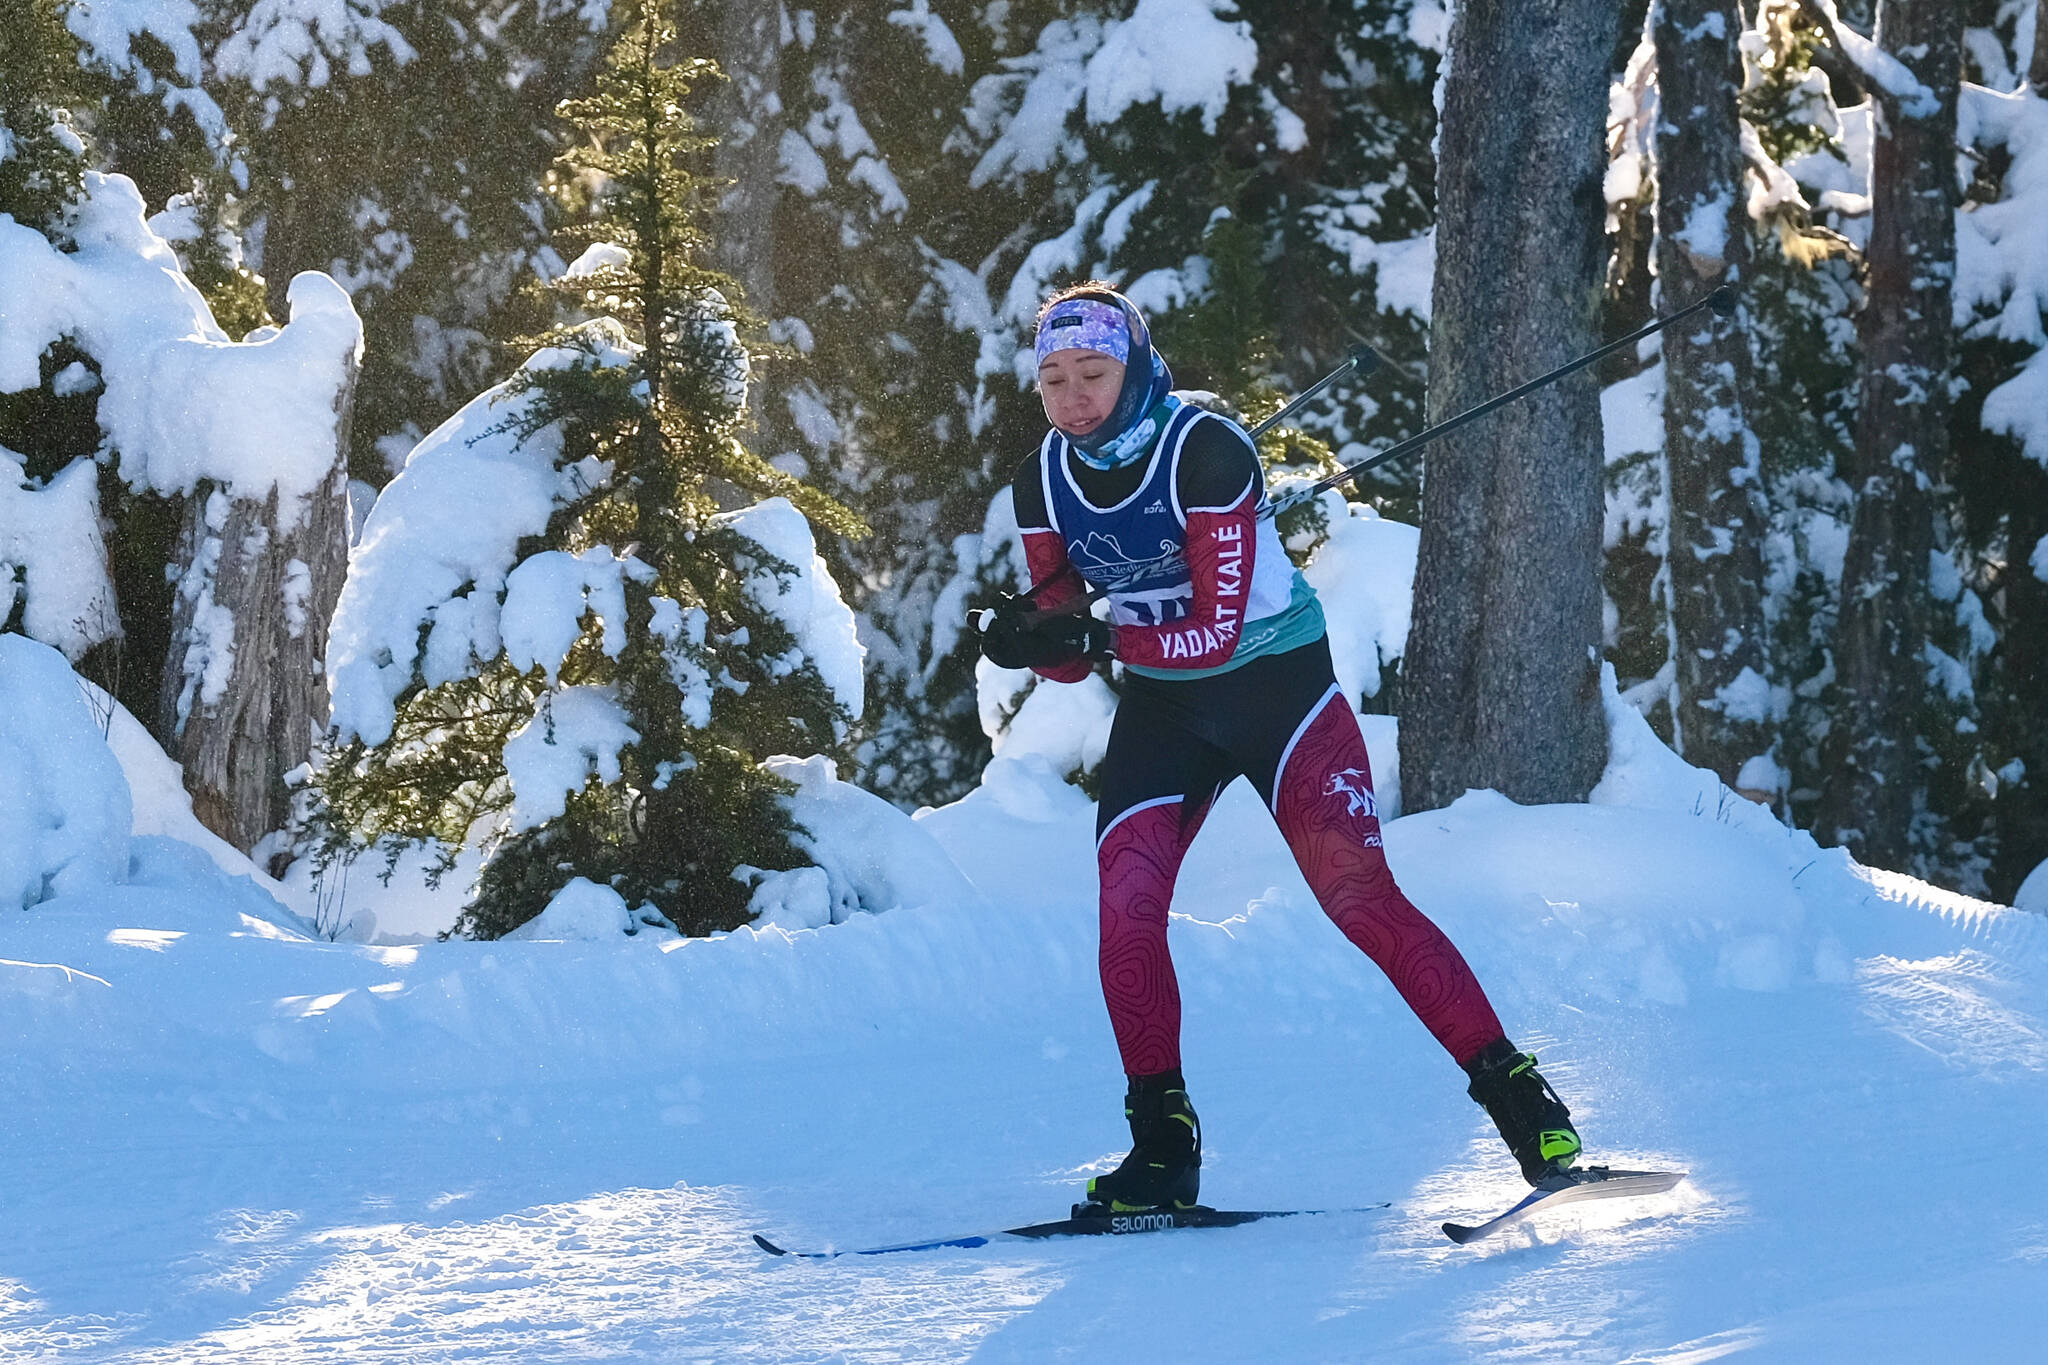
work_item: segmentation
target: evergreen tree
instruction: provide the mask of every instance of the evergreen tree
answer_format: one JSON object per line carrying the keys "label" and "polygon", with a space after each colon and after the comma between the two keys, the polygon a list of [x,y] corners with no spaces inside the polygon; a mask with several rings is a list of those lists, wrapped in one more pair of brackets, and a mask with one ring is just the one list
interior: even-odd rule
{"label": "evergreen tree", "polygon": [[[760,766],[770,752],[839,752],[860,689],[823,676],[805,622],[777,608],[785,589],[810,573],[808,532],[787,502],[719,514],[714,483],[786,497],[835,534],[858,535],[862,525],[841,506],[773,467],[740,444],[750,357],[740,343],[731,280],[708,268],[701,166],[710,144],[686,113],[690,88],[716,74],[708,62],[679,57],[673,27],[657,14],[621,7],[614,16],[621,29],[589,94],[560,107],[576,131],[552,184],[590,246],[558,283],[587,320],[557,332],[503,392],[509,415],[492,434],[548,452],[563,481],[551,517],[506,576],[499,648],[436,684],[418,666],[400,693],[389,734],[347,737],[322,771],[326,859],[347,856],[379,837],[440,841],[446,856],[497,821],[510,824],[492,843],[460,931],[493,938],[528,920],[574,875],[608,884],[690,934],[731,928],[746,921],[748,892],[734,869],[800,866],[780,782]],[[520,764],[552,749],[598,777],[571,790],[520,794]],[[572,629],[535,631],[525,606],[544,599]]]}
{"label": "evergreen tree", "polygon": [[1839,725],[1816,823],[1822,837],[1843,843],[1870,862],[1907,866],[1915,819],[1925,802],[1918,783],[1901,778],[1922,768],[1921,715],[1930,659],[1929,559],[1934,550],[1932,486],[1945,476],[1952,374],[1950,331],[1954,230],[1953,157],[1961,23],[1951,0],[1879,0],[1878,26],[1895,60],[1911,59],[1899,78],[1869,84],[1881,115],[1874,131],[1869,285],[1858,328],[1861,362],[1856,445],[1847,473],[1856,494],[1835,639]]}
{"label": "evergreen tree", "polygon": [[73,108],[80,100],[79,45],[64,27],[62,0],[0,0],[0,211],[35,229],[49,231],[78,191],[84,167],[84,146],[69,126]]}

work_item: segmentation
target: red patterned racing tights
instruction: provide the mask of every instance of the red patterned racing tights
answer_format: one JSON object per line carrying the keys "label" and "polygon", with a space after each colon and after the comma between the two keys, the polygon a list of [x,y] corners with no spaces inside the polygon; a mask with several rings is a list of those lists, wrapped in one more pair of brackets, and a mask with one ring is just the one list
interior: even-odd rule
{"label": "red patterned racing tights", "polygon": [[1104,759],[1097,827],[1100,886],[1100,969],[1104,994],[1126,1073],[1140,1077],[1180,1068],[1180,997],[1168,946],[1168,909],[1180,864],[1218,793],[1238,775],[1248,776],[1272,814],[1321,906],[1342,933],[1380,967],[1416,1015],[1457,1062],[1465,1062],[1504,1032],[1485,994],[1458,949],[1398,888],[1384,854],[1367,753],[1356,719],[1335,681],[1326,640],[1261,658],[1225,673],[1171,682],[1128,673]]}

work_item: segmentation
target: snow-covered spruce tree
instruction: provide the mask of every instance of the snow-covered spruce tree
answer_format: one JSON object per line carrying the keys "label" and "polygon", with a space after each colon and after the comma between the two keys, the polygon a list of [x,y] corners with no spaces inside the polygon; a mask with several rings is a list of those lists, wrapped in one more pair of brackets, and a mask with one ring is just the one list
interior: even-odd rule
{"label": "snow-covered spruce tree", "polygon": [[2048,15],[2035,0],[1976,0],[1967,21],[1965,46],[1975,83],[1962,87],[1959,139],[1974,173],[1967,201],[1957,217],[1956,315],[1959,365],[1966,385],[1956,405],[1955,556],[1967,599],[1984,603],[1977,618],[1997,641],[1972,666],[1982,725],[1967,784],[1989,809],[1984,878],[1989,895],[2006,902],[2048,853],[2048,370],[2048,256],[2041,253],[2041,224],[2048,219]]}
{"label": "snow-covered spruce tree", "polygon": [[[769,753],[837,753],[860,699],[859,650],[799,508],[838,535],[859,534],[857,518],[741,446],[749,365],[725,279],[702,264],[710,246],[696,225],[705,188],[693,171],[709,146],[684,112],[690,85],[714,74],[708,62],[677,60],[668,24],[621,9],[619,35],[588,96],[564,102],[561,113],[578,131],[555,182],[591,244],[560,281],[587,320],[553,334],[512,380],[482,396],[422,444],[373,510],[335,627],[336,745],[319,775],[326,860],[436,839],[447,863],[467,841],[487,840],[482,872],[458,931],[496,938],[532,918],[574,876],[605,884],[691,934],[731,928],[748,920],[749,887],[734,869],[800,866],[780,782],[760,765]],[[722,515],[707,486],[713,480],[777,497]]]}
{"label": "snow-covered spruce tree", "polygon": [[1856,499],[1844,568],[1835,643],[1836,695],[1840,718],[1815,826],[1823,838],[1844,844],[1867,862],[1907,867],[1916,815],[1925,808],[1924,785],[1906,777],[1922,770],[1922,701],[1929,678],[1929,563],[1935,549],[1933,487],[1945,474],[1953,372],[1950,332],[1955,195],[1953,166],[1961,20],[1951,0],[1879,0],[1877,24],[1883,48],[1832,22],[1831,40],[1862,68],[1878,113],[1873,136],[1868,288],[1857,326],[1861,353],[1856,446],[1847,472]]}

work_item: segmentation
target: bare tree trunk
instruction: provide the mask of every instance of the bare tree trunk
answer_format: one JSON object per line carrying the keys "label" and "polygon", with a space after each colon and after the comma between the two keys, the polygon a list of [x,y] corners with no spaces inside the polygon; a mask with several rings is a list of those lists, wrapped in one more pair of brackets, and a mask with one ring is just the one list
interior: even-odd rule
{"label": "bare tree trunk", "polygon": [[1847,846],[1862,862],[1904,867],[1917,792],[1924,790],[1917,730],[1927,667],[1929,557],[1933,547],[1932,491],[1948,459],[1953,360],[1951,309],[1954,243],[1956,105],[1960,77],[1961,15],[1953,0],[1882,0],[1877,11],[1877,40],[1912,72],[1932,99],[1873,91],[1876,107],[1867,298],[1857,326],[1862,353],[1856,444],[1847,476],[1856,498],[1842,581],[1834,655],[1839,702],[1816,828],[1818,836]]}
{"label": "bare tree trunk", "polygon": [[[1584,372],[1439,442],[1428,460],[1400,739],[1404,795],[1411,810],[1440,806],[1472,787],[1491,787],[1521,802],[1583,801],[1606,764],[1605,730],[1597,683],[1601,639],[1602,439],[1596,382]],[[1437,243],[1428,404],[1432,423],[1593,348],[1603,266],[1603,133],[1619,10],[1605,0],[1559,0],[1545,5],[1472,0],[1459,5],[1453,26],[1439,147]]]}
{"label": "bare tree trunk", "polygon": [[323,668],[329,624],[347,568],[347,455],[356,368],[352,362],[336,399],[336,440],[330,474],[309,498],[289,530],[281,531],[277,490],[260,502],[204,486],[189,499],[175,562],[180,568],[160,703],[160,734],[171,736],[170,755],[181,763],[196,816],[213,831],[244,852],[289,821],[292,806],[283,775],[307,761],[315,737],[328,723],[328,701]]}
{"label": "bare tree trunk", "polygon": [[[1755,799],[1771,800],[1778,792],[1763,595],[1763,539],[1767,526],[1759,446],[1743,410],[1750,366],[1744,331],[1704,313],[1696,324],[1667,330],[1661,339],[1666,372],[1665,447],[1670,493],[1668,559],[1678,689],[1676,736],[1679,753]],[[1665,0],[1652,11],[1658,70],[1656,259],[1665,308],[1687,305],[1720,283],[1745,283],[1751,259],[1737,100],[1744,74],[1737,41],[1744,23],[1735,0]]]}
{"label": "bare tree trunk", "polygon": [[2027,78],[2034,94],[2048,98],[2048,0],[2037,0],[2036,23],[2033,48],[2027,74]]}

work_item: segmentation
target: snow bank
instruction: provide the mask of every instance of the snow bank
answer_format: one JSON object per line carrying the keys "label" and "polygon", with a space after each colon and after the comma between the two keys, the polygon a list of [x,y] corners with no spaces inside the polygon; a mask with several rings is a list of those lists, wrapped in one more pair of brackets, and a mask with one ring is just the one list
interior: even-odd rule
{"label": "snow bank", "polygon": [[33,906],[52,898],[116,884],[128,877],[133,808],[129,786],[67,661],[55,650],[18,634],[0,636],[0,785],[0,908]]}
{"label": "snow bank", "polygon": [[785,800],[792,818],[803,829],[792,838],[818,865],[779,873],[761,873],[751,905],[757,907],[763,922],[804,929],[848,920],[853,914],[923,906],[982,907],[982,897],[932,835],[887,801],[838,778],[833,763],[822,755],[803,759],[775,755],[764,766],[798,789]]}
{"label": "snow bank", "polygon": [[277,896],[322,937],[334,941],[401,946],[433,941],[453,930],[463,910],[473,898],[484,858],[483,844],[495,826],[482,822],[465,847],[456,852],[452,867],[436,876],[432,872],[445,850],[436,839],[413,844],[382,838],[347,863],[332,866],[317,881],[312,858],[299,858],[284,873]]}
{"label": "snow bank", "polygon": [[1602,699],[1608,727],[1609,763],[1587,800],[1591,804],[1686,812],[1771,838],[1790,832],[1768,808],[1734,793],[1713,772],[1687,763],[1656,735],[1641,712],[1620,696],[1614,666],[1602,663]]}
{"label": "snow bank", "polygon": [[106,744],[121,768],[133,800],[132,834],[137,839],[152,837],[185,844],[204,854],[224,877],[248,879],[267,894],[281,900],[284,887],[265,874],[250,858],[202,824],[192,811],[190,795],[183,785],[182,767],[167,755],[147,729],[124,706],[87,679],[74,678],[95,718],[104,718]]}
{"label": "snow bank", "polygon": [[578,876],[556,893],[539,915],[505,935],[505,939],[531,941],[604,941],[635,932],[638,927],[623,897],[612,888]]}
{"label": "snow bank", "polygon": [[2044,860],[2023,880],[2014,897],[2014,908],[2040,914],[2048,915],[2048,860]]}
{"label": "snow bank", "polygon": [[263,926],[262,932],[299,937],[305,926],[279,895],[286,889],[196,820],[178,766],[128,711],[95,685],[77,677],[57,651],[19,634],[0,634],[0,792],[0,907],[98,905],[109,895],[174,892],[196,898],[198,921],[217,926],[243,921]]}

